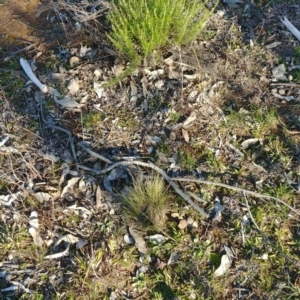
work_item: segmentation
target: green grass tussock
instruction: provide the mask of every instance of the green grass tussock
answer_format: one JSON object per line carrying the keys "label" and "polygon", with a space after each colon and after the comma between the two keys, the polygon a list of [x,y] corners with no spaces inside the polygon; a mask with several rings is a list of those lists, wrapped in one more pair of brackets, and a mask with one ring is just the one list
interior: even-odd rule
{"label": "green grass tussock", "polygon": [[132,187],[127,189],[127,191],[122,195],[123,201],[123,205],[125,213],[130,220],[138,221],[144,227],[148,226],[160,229],[164,226],[165,214],[169,207],[168,202],[169,196],[163,180],[160,176],[156,175],[155,176],[151,176],[145,180],[142,178],[137,178],[134,182]]}

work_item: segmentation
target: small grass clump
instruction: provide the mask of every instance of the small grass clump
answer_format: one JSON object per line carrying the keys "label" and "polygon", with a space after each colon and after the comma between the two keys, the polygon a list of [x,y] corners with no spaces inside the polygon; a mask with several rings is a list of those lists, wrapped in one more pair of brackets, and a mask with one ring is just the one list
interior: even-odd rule
{"label": "small grass clump", "polygon": [[174,123],[178,123],[179,120],[181,116],[180,113],[176,112],[172,112],[169,116],[170,120]]}
{"label": "small grass clump", "polygon": [[[0,72],[0,85],[4,92],[7,98],[15,95],[17,93],[22,89],[24,85],[24,81],[18,76],[15,76],[14,71],[18,69],[19,67],[16,61],[15,60],[11,60],[6,66],[6,68],[1,69]],[[22,103],[16,99],[12,99],[13,104],[18,104],[19,107]]]}
{"label": "small grass clump", "polygon": [[258,138],[263,138],[266,136],[270,136],[270,134],[277,134],[280,126],[280,120],[274,107],[272,107],[267,110],[260,108],[254,108],[249,111],[243,113],[234,111],[230,111],[230,115],[226,116],[227,122],[224,126],[224,130],[226,131],[230,130],[232,134],[235,134],[239,136],[252,136]]}
{"label": "small grass clump", "polygon": [[171,45],[181,45],[186,44],[195,39],[200,33],[213,10],[206,7],[206,0],[199,1],[195,0],[179,0],[175,1],[171,0],[114,0],[112,12],[110,14],[109,19],[113,30],[107,35],[117,50],[128,58],[134,68],[138,66],[142,58],[150,56],[155,51]]}
{"label": "small grass clump", "polygon": [[88,128],[97,127],[101,121],[102,121],[106,118],[105,117],[104,113],[100,112],[95,112],[97,113],[89,113],[84,115],[82,119],[83,119],[83,126]]}
{"label": "small grass clump", "polygon": [[300,81],[300,72],[298,68],[297,70],[293,70],[291,73],[291,74],[293,77],[293,81],[297,83],[299,83]]}
{"label": "small grass clump", "polygon": [[181,166],[185,169],[190,170],[194,169],[197,166],[198,162],[198,161],[194,154],[195,153],[190,153],[190,152],[186,150],[182,150],[180,151],[179,152],[179,162]]}
{"label": "small grass clump", "polygon": [[155,228],[161,228],[164,224],[165,215],[168,209],[168,199],[169,197],[163,180],[160,176],[157,175],[144,179],[141,177],[135,180],[132,187],[128,188],[122,197],[126,215],[131,220],[137,221],[144,227],[151,226]]}

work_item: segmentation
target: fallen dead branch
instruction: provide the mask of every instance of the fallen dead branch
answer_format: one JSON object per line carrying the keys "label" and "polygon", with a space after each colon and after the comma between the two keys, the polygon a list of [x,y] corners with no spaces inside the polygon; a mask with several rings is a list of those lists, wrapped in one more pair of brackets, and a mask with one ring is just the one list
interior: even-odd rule
{"label": "fallen dead branch", "polygon": [[278,202],[285,206],[298,215],[300,215],[300,212],[280,199],[269,195],[266,195],[251,191],[242,188],[231,186],[226,184],[210,181],[197,179],[187,178],[172,178],[167,175],[163,170],[153,164],[139,161],[121,161],[114,163],[111,161],[91,150],[87,148],[81,143],[80,146],[86,151],[93,156],[98,158],[103,161],[107,163],[112,163],[111,165],[99,171],[94,170],[81,165],[78,165],[79,168],[87,170],[92,172],[97,175],[101,175],[105,174],[115,168],[122,165],[123,166],[137,165],[153,169],[161,175],[172,187],[176,193],[180,195],[186,201],[205,218],[207,218],[208,214],[192,201],[190,197],[181,191],[174,181],[180,181],[200,183],[205,184],[218,186],[222,187],[246,194],[258,198],[277,201]]}
{"label": "fallen dead branch", "polygon": [[[100,171],[98,171],[91,169],[87,169],[89,170],[93,172],[93,173],[97,175],[101,175],[105,174],[115,168],[119,166],[125,166],[136,165],[145,167],[150,168],[154,170],[160,174],[169,184],[174,190],[180,196],[191,205],[192,208],[199,212],[202,217],[207,218],[208,218],[209,215],[202,209],[191,200],[191,198],[180,190],[176,183],[174,183],[170,177],[161,169],[153,164],[139,161],[121,161],[114,163]],[[103,159],[103,156],[99,155],[93,151],[89,149],[88,149],[81,144],[81,147],[93,156],[98,158],[107,162],[107,158]],[[87,170],[85,166],[78,165],[79,168]]]}
{"label": "fallen dead branch", "polygon": [[261,194],[256,192],[250,191],[242,188],[236,187],[221,183],[210,181],[198,179],[188,178],[172,178],[172,180],[178,181],[182,181],[200,183],[209,185],[213,185],[222,187],[247,194],[257,198],[272,200],[274,200],[282,204],[287,207],[298,215],[300,215],[300,212],[286,203],[282,200],[278,198],[268,195]]}

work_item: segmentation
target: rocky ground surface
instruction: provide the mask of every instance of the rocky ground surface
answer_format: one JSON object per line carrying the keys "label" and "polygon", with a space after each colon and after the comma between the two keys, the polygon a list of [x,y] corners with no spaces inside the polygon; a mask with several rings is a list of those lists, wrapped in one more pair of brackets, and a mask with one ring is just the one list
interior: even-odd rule
{"label": "rocky ground surface", "polygon": [[[198,39],[188,46],[166,48],[158,59],[150,58],[122,82],[111,86],[110,82],[127,68],[127,61],[116,53],[105,37],[109,27],[104,17],[111,7],[105,2],[60,3],[35,5],[34,1],[20,1],[17,14],[15,1],[6,1],[0,8],[7,11],[7,19],[0,17],[2,28],[0,67],[0,167],[0,290],[2,299],[300,299],[299,257],[300,235],[299,231],[300,151],[300,43],[286,28],[280,20],[285,16],[300,30],[300,6],[296,3],[283,4],[267,1],[231,3],[221,3]],[[162,217],[149,227],[141,219],[131,220],[124,212],[122,196],[132,184],[132,178],[151,176],[160,173],[169,198]],[[39,80],[49,88],[45,94],[28,80],[19,62],[20,57],[26,59]],[[34,10],[38,19],[29,18]],[[28,42],[19,46],[20,37]]]}

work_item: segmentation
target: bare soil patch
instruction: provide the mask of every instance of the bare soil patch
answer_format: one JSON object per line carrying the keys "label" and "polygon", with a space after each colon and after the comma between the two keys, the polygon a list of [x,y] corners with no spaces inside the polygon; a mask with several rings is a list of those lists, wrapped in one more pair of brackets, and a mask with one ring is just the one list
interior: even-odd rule
{"label": "bare soil patch", "polygon": [[40,5],[40,1],[34,1],[19,0],[21,1],[8,0],[1,4],[0,27],[1,28],[0,35],[0,45],[4,48],[10,45],[17,45],[29,43],[33,43],[38,41],[38,37],[44,35],[48,26],[49,29],[49,23],[45,20],[37,19],[36,14],[37,10]]}

